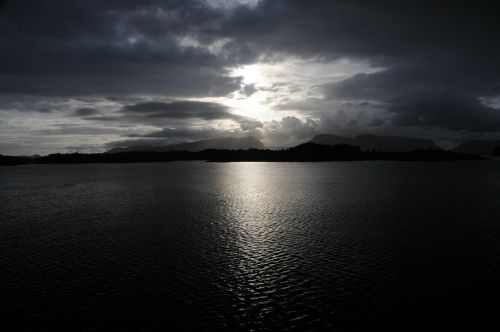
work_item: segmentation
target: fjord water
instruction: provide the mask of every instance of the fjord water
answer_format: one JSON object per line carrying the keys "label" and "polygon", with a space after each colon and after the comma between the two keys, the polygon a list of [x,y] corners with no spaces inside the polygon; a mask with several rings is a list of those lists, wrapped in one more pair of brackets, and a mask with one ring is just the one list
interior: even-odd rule
{"label": "fjord water", "polygon": [[42,330],[60,327],[73,330],[154,329],[176,328],[185,330],[206,329],[250,330],[399,329],[480,325],[495,318],[499,295],[497,283],[500,275],[500,163],[492,161],[461,162],[212,163],[186,162],[134,164],[44,165],[0,168],[0,318],[4,326]]}

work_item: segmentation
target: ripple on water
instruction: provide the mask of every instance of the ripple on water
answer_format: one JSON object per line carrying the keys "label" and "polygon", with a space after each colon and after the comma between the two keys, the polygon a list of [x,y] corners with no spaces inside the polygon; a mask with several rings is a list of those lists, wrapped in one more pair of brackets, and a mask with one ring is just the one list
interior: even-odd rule
{"label": "ripple on water", "polygon": [[485,304],[499,295],[496,284],[499,275],[500,231],[498,221],[500,180],[498,163],[391,163],[387,162],[317,163],[179,163],[116,165],[44,165],[20,168],[10,167],[0,169],[0,273],[3,304],[0,310],[1,320],[18,328],[28,327],[104,330],[126,326],[131,329],[153,329],[167,326],[185,329],[276,330],[311,330],[332,328],[362,330],[428,328],[437,319],[441,326],[462,325],[481,319],[486,322],[493,309]]}

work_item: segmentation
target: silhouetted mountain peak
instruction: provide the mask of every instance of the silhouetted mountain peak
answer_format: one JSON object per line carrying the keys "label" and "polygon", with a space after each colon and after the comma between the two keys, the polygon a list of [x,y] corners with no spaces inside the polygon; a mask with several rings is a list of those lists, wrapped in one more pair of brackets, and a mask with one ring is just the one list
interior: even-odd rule
{"label": "silhouetted mountain peak", "polygon": [[499,145],[500,147],[500,140],[495,141],[483,140],[471,140],[462,143],[453,149],[454,152],[467,153],[481,154],[486,155],[494,154],[494,152]]}
{"label": "silhouetted mountain peak", "polygon": [[242,138],[232,137],[220,138],[203,140],[185,143],[162,146],[147,145],[141,146],[134,146],[115,148],[107,152],[112,153],[135,151],[168,152],[166,151],[181,151],[196,152],[208,149],[231,150],[235,150],[260,149],[264,149],[264,145],[256,138],[252,136],[240,137]]}
{"label": "silhouetted mountain peak", "polygon": [[349,138],[331,134],[321,134],[313,137],[311,141],[313,143],[329,145],[347,144],[351,145],[358,146],[364,151],[369,151],[374,150],[392,152],[409,152],[419,150],[440,149],[432,140],[397,136],[380,136],[372,134],[367,134],[359,135],[353,138]]}

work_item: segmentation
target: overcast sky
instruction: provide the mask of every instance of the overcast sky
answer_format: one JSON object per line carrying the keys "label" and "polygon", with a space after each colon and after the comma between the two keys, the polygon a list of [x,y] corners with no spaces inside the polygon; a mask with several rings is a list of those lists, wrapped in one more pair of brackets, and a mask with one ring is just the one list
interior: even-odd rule
{"label": "overcast sky", "polygon": [[135,0],[0,0],[0,154],[45,154],[55,152],[93,152],[133,144],[168,144],[217,137],[254,135],[270,147],[293,145],[306,141],[319,132],[349,136],[367,133],[410,136],[433,139],[446,149],[467,139],[500,139],[500,11],[486,2],[435,1],[277,0]]}

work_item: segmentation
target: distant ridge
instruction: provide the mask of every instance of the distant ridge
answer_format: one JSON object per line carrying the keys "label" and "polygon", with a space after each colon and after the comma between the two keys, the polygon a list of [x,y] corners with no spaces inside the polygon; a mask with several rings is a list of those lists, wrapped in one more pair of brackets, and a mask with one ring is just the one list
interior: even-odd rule
{"label": "distant ridge", "polygon": [[454,152],[467,153],[472,153],[476,154],[489,155],[494,154],[495,149],[500,146],[500,140],[495,141],[481,140],[473,140],[467,141],[462,143],[453,149]]}
{"label": "distant ridge", "polygon": [[417,150],[438,150],[442,149],[431,140],[406,137],[394,136],[361,135],[351,138],[344,137],[330,134],[320,134],[315,136],[314,136],[310,142],[320,144],[331,145],[346,144],[358,146],[364,151],[369,151],[398,152],[411,152]]}
{"label": "distant ridge", "polygon": [[235,161],[284,161],[288,162],[295,161],[345,161],[378,160],[421,161],[475,160],[483,159],[478,155],[459,153],[435,149],[417,150],[410,152],[396,152],[362,151],[360,147],[346,144],[330,145],[324,145],[309,142],[290,148],[282,150],[254,149],[223,150],[213,149],[206,149],[198,152],[180,151],[168,151],[162,152],[140,151],[113,153],[104,153],[82,154],[78,153],[60,154],[53,154],[37,158],[0,156],[0,166],[6,166],[32,164],[71,164],[94,163],[120,163],[180,161],[197,160],[226,162]]}
{"label": "distant ridge", "polygon": [[248,137],[236,138],[232,137],[222,138],[203,140],[185,143],[163,146],[155,146],[149,145],[114,148],[108,151],[108,153],[113,153],[137,151],[161,152],[176,151],[198,152],[207,149],[230,150],[265,149],[264,145],[256,138],[252,136],[246,136]]}

